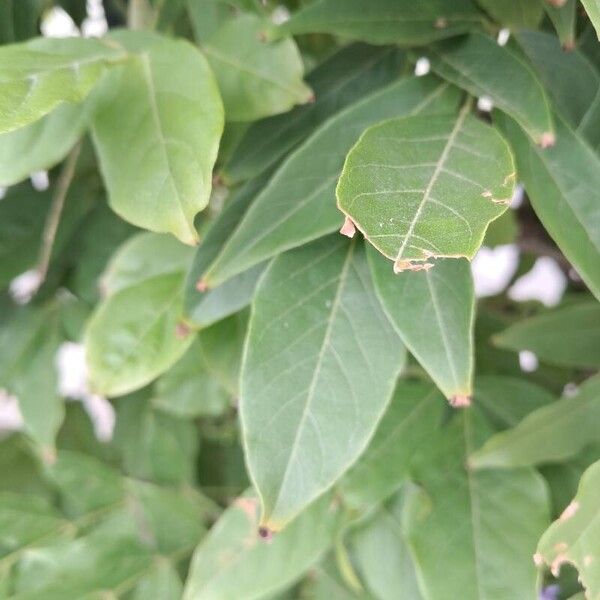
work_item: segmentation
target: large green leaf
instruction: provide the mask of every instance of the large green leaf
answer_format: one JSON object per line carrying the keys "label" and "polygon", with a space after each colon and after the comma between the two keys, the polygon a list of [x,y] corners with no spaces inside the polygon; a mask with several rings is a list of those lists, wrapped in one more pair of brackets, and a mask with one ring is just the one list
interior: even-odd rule
{"label": "large green leaf", "polygon": [[85,338],[86,352],[92,386],[95,392],[110,396],[120,395],[142,387],[164,372],[178,360],[193,341],[193,336],[180,328],[182,276],[176,273],[152,278],[117,292],[99,305],[88,324]]}
{"label": "large green leaf", "polygon": [[477,0],[477,2],[485,11],[497,21],[513,30],[523,28],[535,28],[539,23],[542,18],[544,9],[543,2],[536,0]]}
{"label": "large green leaf", "polygon": [[574,398],[564,398],[532,412],[513,428],[497,434],[488,440],[483,447],[473,453],[469,459],[469,463],[473,468],[529,466],[544,463],[560,461],[574,456],[587,445],[600,440],[597,424],[600,417],[600,377],[594,377],[584,383]]}
{"label": "large green leaf", "polygon": [[595,463],[584,473],[576,496],[573,501],[543,535],[539,543],[535,559],[538,564],[546,563],[550,566],[553,574],[557,577],[562,565],[566,563],[574,565],[579,573],[579,579],[586,589],[585,598],[595,599],[600,597],[600,570],[598,566],[600,559],[600,461]]}
{"label": "large green leaf", "polygon": [[506,210],[512,196],[515,180],[515,170],[510,149],[502,137],[492,128],[469,114],[467,104],[457,116],[414,116],[391,120],[368,128],[348,155],[337,188],[338,206],[348,219],[343,231],[352,237],[355,225],[373,246],[392,261],[394,272],[429,269],[433,264],[429,260],[437,257],[472,258],[480,247],[488,224]]}
{"label": "large green leaf", "polygon": [[600,0],[581,0],[588,15],[591,21],[594,26],[598,39],[600,40]]}
{"label": "large green leaf", "polygon": [[600,305],[596,302],[586,302],[543,313],[537,316],[519,321],[493,338],[496,345],[518,351],[527,350],[534,352],[541,361],[563,366],[594,369],[600,365]]}
{"label": "large green leaf", "polygon": [[473,382],[474,345],[473,334],[475,306],[473,283],[469,263],[464,260],[441,260],[430,271],[394,274],[382,256],[370,248],[368,255],[376,290],[386,313],[409,350],[419,361],[452,405],[460,406],[470,402]]}
{"label": "large green leaf", "polygon": [[0,135],[0,185],[12,185],[24,179],[34,172],[51,168],[63,159],[81,136],[87,124],[89,117],[89,104],[84,103],[79,104],[65,104],[57,107],[54,111],[43,118],[27,126]]}
{"label": "large green leaf", "polygon": [[80,102],[90,91],[99,78],[104,74],[107,66],[124,60],[126,56],[124,51],[102,40],[74,38],[56,39],[44,38],[29,41],[24,43],[0,47],[0,133],[15,130],[35,121],[51,111],[61,102]]}
{"label": "large green leaf", "polygon": [[395,381],[404,361],[404,348],[383,313],[374,293],[362,245],[335,237],[328,238],[278,257],[265,272],[254,301],[242,371],[241,415],[246,457],[251,476],[261,498],[262,507],[261,526],[278,531],[315,498],[328,489],[359,456],[367,444],[390,399]]}
{"label": "large green leaf", "polygon": [[0,325],[0,386],[18,398],[19,406],[24,422],[25,430],[35,441],[42,445],[47,458],[52,457],[55,437],[64,416],[64,405],[57,393],[57,374],[55,366],[55,355],[61,340],[59,328],[59,305],[49,304],[40,308],[27,307],[19,310],[6,322]]}
{"label": "large green leaf", "polygon": [[600,159],[583,140],[560,118],[556,118],[557,132],[557,141],[554,147],[543,150],[533,144],[523,133],[517,124],[508,117],[499,113],[494,116],[511,143],[516,159],[519,178],[524,181],[528,196],[541,222],[596,297],[600,299]]}
{"label": "large green leaf", "polygon": [[531,67],[516,54],[506,46],[501,46],[493,39],[482,34],[475,33],[465,38],[444,42],[432,47],[426,54],[430,58],[433,70],[443,77],[474,95],[487,96],[493,100],[496,106],[510,115],[528,132],[535,142],[545,147],[554,143],[554,130],[551,113],[544,89]]}
{"label": "large green leaf", "polygon": [[212,184],[212,171],[223,126],[223,110],[214,76],[201,53],[187,42],[170,40],[150,33],[120,31],[110,37],[138,55],[122,67],[115,70],[104,80],[97,98],[98,108],[94,120],[93,135],[112,208],[123,218],[141,227],[158,232],[172,233],[185,243],[197,243],[198,234],[194,226],[194,217],[208,202]]}
{"label": "large green leaf", "polygon": [[329,496],[320,499],[295,520],[287,529],[276,536],[271,543],[265,543],[257,534],[259,501],[253,494],[246,494],[233,502],[194,553],[184,595],[184,600],[250,600],[263,597],[279,591],[296,580],[321,557],[332,543],[339,518]]}
{"label": "large green leaf", "polygon": [[390,496],[406,478],[412,457],[423,445],[427,445],[436,434],[443,415],[444,405],[442,397],[433,386],[420,383],[400,381],[388,408],[381,420],[374,436],[366,450],[358,461],[347,473],[340,482],[340,490],[346,504],[355,509],[367,509],[376,505]]}
{"label": "large green leaf", "polygon": [[369,591],[379,600],[419,600],[423,597],[419,591],[414,565],[407,546],[402,522],[405,499],[406,486],[398,491],[390,501],[381,507],[370,521],[351,534],[351,548],[359,572],[362,576]]}
{"label": "large green leaf", "polygon": [[350,106],[330,119],[289,156],[256,199],[203,277],[209,288],[218,285],[235,275],[281,252],[335,231],[341,225],[339,212],[335,209],[335,185],[342,169],[345,156],[365,128],[382,119],[422,112],[428,114],[451,113],[457,101],[457,91],[433,78],[407,78],[394,83]]}
{"label": "large green leaf", "polygon": [[311,99],[313,92],[303,81],[303,64],[297,48],[292,38],[269,42],[260,39],[261,32],[265,27],[265,21],[248,13],[228,21],[201,46],[215,74],[223,99],[227,121],[250,121],[287,111],[297,104],[303,104]]}
{"label": "large green leaf", "polygon": [[555,36],[541,31],[523,31],[517,33],[516,40],[534,66],[555,107],[572,127],[576,128],[594,147],[600,146],[600,104],[598,100],[600,93],[600,72],[581,49],[576,48],[566,53]]}
{"label": "large green leaf", "polygon": [[369,46],[365,44],[355,43],[343,48],[315,68],[305,79],[315,94],[315,102],[295,108],[287,114],[274,116],[254,124],[247,131],[223,169],[223,174],[228,182],[234,183],[255,177],[271,167],[329,117],[353,102],[396,78],[400,69],[402,54],[394,48]]}
{"label": "large green leaf", "polygon": [[403,45],[418,45],[464,33],[478,26],[481,21],[481,15],[469,0],[455,0],[450,3],[440,0],[422,0],[417,3],[406,0],[345,0],[343,8],[334,0],[319,0],[301,10],[279,28],[281,32],[294,34],[307,33],[328,33],[378,44],[395,43]]}
{"label": "large green leaf", "polygon": [[43,5],[42,0],[3,0],[0,3],[0,44],[12,43],[16,41],[26,40],[38,35],[38,22]]}
{"label": "large green leaf", "polygon": [[439,432],[429,449],[413,466],[414,478],[422,488],[409,504],[406,518],[408,539],[414,558],[423,594],[428,600],[459,598],[466,600],[504,600],[508,598],[536,599],[536,570],[531,558],[540,535],[548,523],[548,495],[543,479],[532,470],[522,469],[507,471],[475,471],[465,468],[467,456],[489,433],[486,423],[471,407],[454,415],[453,419]]}

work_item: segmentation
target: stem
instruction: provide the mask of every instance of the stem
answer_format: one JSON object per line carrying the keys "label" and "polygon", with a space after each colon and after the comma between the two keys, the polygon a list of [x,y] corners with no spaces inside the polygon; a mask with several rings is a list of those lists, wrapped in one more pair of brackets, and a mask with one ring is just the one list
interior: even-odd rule
{"label": "stem", "polygon": [[65,203],[67,193],[74,176],[76,164],[81,150],[81,144],[77,143],[71,151],[66,160],[58,179],[50,208],[44,228],[37,269],[36,269],[40,279],[39,286],[43,283],[46,277],[48,270],[53,247],[60,219]]}
{"label": "stem", "polygon": [[150,28],[153,28],[156,16],[154,11],[148,0],[129,0],[127,15],[127,25],[129,29],[136,30],[142,30]]}

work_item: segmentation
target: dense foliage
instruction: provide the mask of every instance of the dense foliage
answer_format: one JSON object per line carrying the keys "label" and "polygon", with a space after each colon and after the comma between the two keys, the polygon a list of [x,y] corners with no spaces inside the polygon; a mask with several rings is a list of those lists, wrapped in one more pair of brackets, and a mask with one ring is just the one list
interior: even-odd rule
{"label": "dense foliage", "polygon": [[[493,600],[600,597],[600,272],[600,0],[128,0],[104,0],[110,30],[103,37],[43,37],[39,26],[54,4],[86,31],[84,0],[0,0],[0,264],[0,401],[13,418],[0,432],[0,598],[59,600],[104,598],[214,600],[286,599]],[[567,288],[558,307],[516,301],[504,291],[476,300],[470,264],[482,245],[519,247],[515,281],[544,256],[563,270]],[[49,189],[34,189],[28,176],[38,173],[49,171]],[[519,362],[537,357],[537,367]]]}

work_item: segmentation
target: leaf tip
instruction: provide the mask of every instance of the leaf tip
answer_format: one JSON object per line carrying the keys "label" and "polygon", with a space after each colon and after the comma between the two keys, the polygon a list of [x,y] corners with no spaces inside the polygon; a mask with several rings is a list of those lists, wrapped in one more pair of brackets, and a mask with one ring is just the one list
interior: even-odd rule
{"label": "leaf tip", "polygon": [[457,394],[449,398],[449,404],[454,408],[463,408],[471,406],[471,396],[466,394]]}
{"label": "leaf tip", "polygon": [[197,282],[195,287],[198,292],[202,293],[207,292],[209,288],[208,284],[205,280],[201,278]]}
{"label": "leaf tip", "polygon": [[187,338],[191,331],[190,327],[185,323],[183,322],[178,322],[176,326],[176,331],[175,331],[177,339],[183,339]]}
{"label": "leaf tip", "polygon": [[539,142],[540,148],[545,149],[554,146],[556,142],[556,137],[554,133],[550,132],[546,132],[541,135]]}
{"label": "leaf tip", "polygon": [[262,540],[267,543],[271,543],[273,540],[275,532],[273,530],[266,526],[260,526],[258,529],[258,534],[261,539]]}
{"label": "leaf tip", "polygon": [[347,216],[346,216],[343,224],[339,231],[343,235],[349,238],[353,238],[356,232],[356,228],[353,221]]}
{"label": "leaf tip", "polygon": [[440,17],[435,20],[434,24],[434,28],[439,29],[443,29],[447,27],[448,23],[447,19],[443,17]]}

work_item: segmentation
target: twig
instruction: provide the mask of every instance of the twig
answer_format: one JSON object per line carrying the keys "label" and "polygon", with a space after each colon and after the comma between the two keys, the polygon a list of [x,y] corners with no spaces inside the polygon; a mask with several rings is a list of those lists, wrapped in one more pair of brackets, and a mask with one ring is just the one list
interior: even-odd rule
{"label": "twig", "polygon": [[36,270],[39,277],[39,287],[43,283],[47,275],[51,256],[58,227],[64,206],[67,193],[74,176],[76,164],[81,150],[81,144],[77,143],[71,151],[66,160],[58,179],[47,218],[45,224],[42,236],[42,243]]}

